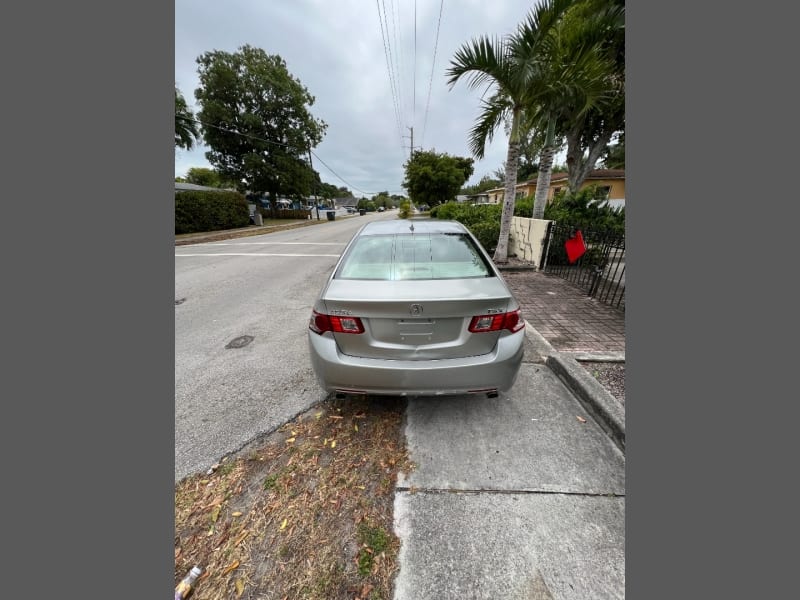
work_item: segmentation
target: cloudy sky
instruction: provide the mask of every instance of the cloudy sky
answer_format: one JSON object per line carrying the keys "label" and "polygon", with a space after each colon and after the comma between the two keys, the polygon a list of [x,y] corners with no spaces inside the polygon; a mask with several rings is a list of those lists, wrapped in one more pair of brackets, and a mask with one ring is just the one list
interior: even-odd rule
{"label": "cloudy sky", "polygon": [[[317,98],[310,111],[329,125],[323,141],[313,151],[314,166],[325,183],[347,187],[357,196],[371,196],[383,190],[402,195],[403,165],[409,154],[411,127],[416,148],[469,157],[468,132],[478,114],[481,91],[469,89],[463,80],[450,90],[444,73],[459,46],[480,35],[504,35],[512,32],[537,1],[506,0],[495,2],[482,0],[234,0],[175,0],[175,83],[195,113],[198,109],[193,96],[198,83],[196,58],[208,50],[235,51],[245,43],[284,58],[289,71]],[[483,160],[477,161],[469,185],[502,166],[508,145],[503,129],[498,130]],[[175,150],[175,176],[184,176],[190,167],[209,167],[203,146],[191,151]]]}

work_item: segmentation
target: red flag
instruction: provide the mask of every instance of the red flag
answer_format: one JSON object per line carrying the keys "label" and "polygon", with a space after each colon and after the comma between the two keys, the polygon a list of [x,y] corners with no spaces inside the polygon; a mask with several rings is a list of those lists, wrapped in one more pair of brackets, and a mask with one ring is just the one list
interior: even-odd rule
{"label": "red flag", "polygon": [[578,229],[573,237],[565,241],[565,248],[570,264],[576,262],[586,251],[586,245],[583,239],[581,231]]}

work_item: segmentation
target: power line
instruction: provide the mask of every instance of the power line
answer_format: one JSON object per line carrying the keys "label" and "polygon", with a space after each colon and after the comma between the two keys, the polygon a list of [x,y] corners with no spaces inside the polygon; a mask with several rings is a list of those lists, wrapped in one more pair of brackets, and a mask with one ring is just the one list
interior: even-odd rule
{"label": "power line", "polygon": [[[390,87],[398,128],[398,132],[400,136],[401,149],[402,151],[402,128],[394,77],[393,76],[392,64],[390,60],[391,53],[387,43],[387,37],[389,36],[388,17],[386,20],[386,32],[384,35],[384,21],[385,17],[381,12],[381,0],[376,0],[376,5],[378,12],[379,20],[381,28],[381,33],[384,46],[384,51],[390,83]],[[384,14],[385,12],[385,3],[384,5]]]}
{"label": "power line", "polygon": [[433,59],[430,78],[423,127],[422,138],[422,142],[424,145],[425,134],[430,101],[431,92],[437,51],[438,47],[438,43],[444,0],[441,0],[435,40]]}
{"label": "power line", "polygon": [[414,5],[414,67],[412,75],[413,87],[413,111],[412,122],[415,121],[416,115],[416,75],[417,41],[417,4],[416,0],[415,0]]}
{"label": "power line", "polygon": [[[205,122],[199,119],[183,116],[179,117],[185,120],[193,121],[207,127],[218,129],[226,132],[274,145],[285,147],[289,147],[290,145],[266,139],[255,135],[243,133],[235,130]],[[367,195],[376,195],[380,192],[367,192],[357,188],[343,178],[326,163],[312,150],[308,149],[308,152],[314,156],[322,164],[336,177],[354,191]]]}

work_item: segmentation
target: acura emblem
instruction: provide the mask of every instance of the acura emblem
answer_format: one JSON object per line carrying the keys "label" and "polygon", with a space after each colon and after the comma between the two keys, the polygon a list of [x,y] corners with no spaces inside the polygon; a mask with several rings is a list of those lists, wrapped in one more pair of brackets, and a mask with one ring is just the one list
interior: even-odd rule
{"label": "acura emblem", "polygon": [[418,304],[412,304],[410,307],[410,313],[413,317],[414,316],[422,314],[423,310],[423,309],[422,305]]}

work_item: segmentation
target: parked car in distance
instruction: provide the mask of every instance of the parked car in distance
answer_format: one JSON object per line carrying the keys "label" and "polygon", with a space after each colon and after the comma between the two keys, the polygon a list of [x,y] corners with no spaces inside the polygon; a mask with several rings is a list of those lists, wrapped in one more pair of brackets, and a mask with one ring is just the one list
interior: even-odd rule
{"label": "parked car in distance", "polygon": [[353,395],[437,396],[457,394],[485,394],[492,398],[511,390],[523,357],[524,323],[519,306],[486,251],[463,224],[453,221],[392,220],[371,222],[361,227],[348,243],[313,306],[307,333],[312,367],[322,388],[338,397]]}
{"label": "parked car in distance", "polygon": [[385,211],[385,207],[381,206],[380,205],[377,209],[378,212],[383,212]]}

